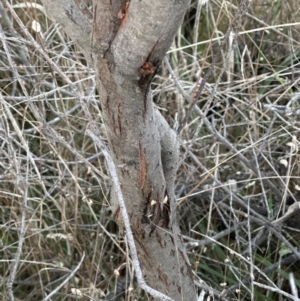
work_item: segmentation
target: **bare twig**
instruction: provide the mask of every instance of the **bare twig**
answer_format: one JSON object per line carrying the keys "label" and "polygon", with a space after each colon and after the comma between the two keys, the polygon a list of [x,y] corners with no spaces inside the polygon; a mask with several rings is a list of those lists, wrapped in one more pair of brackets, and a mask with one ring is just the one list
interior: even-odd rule
{"label": "bare twig", "polygon": [[[262,271],[266,274],[270,273],[274,271],[281,266],[281,267],[294,263],[299,260],[295,254],[292,254],[271,265],[266,268],[265,267]],[[240,284],[236,284],[234,285],[229,287],[224,294],[225,295],[229,297],[233,294],[236,292],[234,291],[240,287]],[[242,281],[243,284],[248,284],[250,280],[250,276],[246,276]],[[258,277],[258,272],[254,272],[254,278]]]}
{"label": "bare twig", "polygon": [[206,84],[213,70],[218,59],[221,54],[230,35],[230,34],[238,28],[239,24],[241,18],[245,12],[249,3],[249,1],[247,0],[243,0],[239,6],[239,8],[236,12],[233,19],[230,24],[218,48],[218,52],[214,55],[213,60],[207,72],[204,77],[199,79],[198,83],[198,87],[195,94],[193,98],[193,100],[185,116],[181,122],[177,130],[177,134],[178,132],[179,134],[184,127],[187,122],[187,121],[193,110],[195,105],[199,99]]}
{"label": "bare twig", "polygon": [[12,288],[16,275],[22,251],[23,244],[25,240],[26,226],[27,204],[28,181],[29,164],[29,160],[30,156],[28,146],[27,148],[27,159],[26,178],[21,180],[20,176],[21,176],[19,169],[20,162],[17,161],[16,157],[14,158],[16,178],[16,187],[22,197],[23,197],[22,212],[20,230],[18,245],[18,247],[15,255],[15,259],[11,267],[11,272],[8,279],[7,283],[7,287],[8,291],[11,301],[15,301],[14,294]]}
{"label": "bare twig", "polygon": [[208,119],[202,110],[196,105],[195,108],[198,114],[200,115],[208,129],[219,141],[230,149],[246,166],[252,170],[258,175],[259,175],[264,178],[268,185],[276,195],[280,199],[282,194],[275,185],[267,178],[264,175],[261,171],[258,171],[258,169],[256,165],[250,163],[248,159],[239,151],[220,133],[217,131]]}
{"label": "bare twig", "polygon": [[297,93],[296,95],[292,97],[290,101],[285,105],[280,105],[272,104],[270,101],[268,104],[264,104],[263,106],[264,110],[269,111],[269,110],[284,116],[300,116],[300,109],[295,109],[292,107],[295,102],[300,98],[300,93]]}
{"label": "bare twig", "polygon": [[[222,231],[213,236],[212,238],[217,241],[231,233],[238,230],[238,229],[247,225],[248,223],[248,221],[245,221],[235,224],[228,229]],[[208,238],[206,238],[202,240],[195,240],[184,236],[182,237],[190,241],[184,245],[187,249],[196,248],[200,248],[212,243],[212,240]]]}
{"label": "bare twig", "polygon": [[81,265],[82,264],[85,257],[85,253],[83,253],[83,254],[80,261],[73,271],[70,274],[63,282],[59,285],[45,298],[41,301],[46,301],[50,299],[53,296],[72,278],[73,278],[76,273],[79,269]]}

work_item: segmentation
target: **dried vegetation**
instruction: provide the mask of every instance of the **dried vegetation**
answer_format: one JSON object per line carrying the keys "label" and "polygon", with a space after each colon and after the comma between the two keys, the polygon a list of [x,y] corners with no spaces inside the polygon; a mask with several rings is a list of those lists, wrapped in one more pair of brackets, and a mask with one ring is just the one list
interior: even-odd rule
{"label": "dried vegetation", "polygon": [[[178,213],[191,264],[195,273],[195,280],[204,301],[219,297],[228,300],[298,300],[300,254],[298,250],[300,225],[299,214],[300,165],[298,161],[299,137],[299,62],[300,11],[297,1],[254,1],[239,26],[229,37],[198,102],[180,136],[182,148],[182,161],[177,180]],[[0,90],[0,299],[7,300],[41,300],[70,300],[75,298],[99,300],[108,292],[118,288],[125,274],[132,274],[126,241],[119,234],[109,207],[109,197],[111,184],[103,157],[85,133],[87,121],[72,90],[47,63],[26,37],[10,13],[0,4]],[[201,0],[194,0],[183,24],[152,86],[155,101],[171,125],[181,121],[188,110],[195,88],[208,69],[240,1],[210,1],[203,5]],[[85,59],[59,26],[46,17],[42,6],[37,2],[11,1],[15,11],[34,38],[83,95],[90,99],[89,108],[106,138],[101,118],[100,102],[95,89],[94,72],[86,66]],[[137,290],[128,290],[125,300],[146,300],[145,296]]]}

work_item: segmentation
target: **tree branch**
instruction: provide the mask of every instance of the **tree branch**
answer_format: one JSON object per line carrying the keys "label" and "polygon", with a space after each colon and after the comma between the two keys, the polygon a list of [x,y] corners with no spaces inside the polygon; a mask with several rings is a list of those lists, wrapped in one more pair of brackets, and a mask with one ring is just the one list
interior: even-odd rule
{"label": "tree branch", "polygon": [[91,45],[90,38],[92,29],[92,25],[90,20],[78,7],[73,0],[41,0],[42,4],[46,9],[47,15],[60,24],[69,37],[78,45],[85,56],[89,64],[92,64],[91,57]]}

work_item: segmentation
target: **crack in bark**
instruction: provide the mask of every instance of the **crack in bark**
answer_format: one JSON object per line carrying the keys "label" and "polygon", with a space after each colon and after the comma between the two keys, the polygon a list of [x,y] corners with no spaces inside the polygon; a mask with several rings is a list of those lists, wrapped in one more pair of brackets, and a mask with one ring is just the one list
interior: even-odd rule
{"label": "crack in bark", "polygon": [[144,191],[147,181],[147,172],[148,168],[145,155],[141,146],[141,144],[139,144],[139,162],[140,166],[139,179],[139,184],[142,191],[144,195],[145,189]]}

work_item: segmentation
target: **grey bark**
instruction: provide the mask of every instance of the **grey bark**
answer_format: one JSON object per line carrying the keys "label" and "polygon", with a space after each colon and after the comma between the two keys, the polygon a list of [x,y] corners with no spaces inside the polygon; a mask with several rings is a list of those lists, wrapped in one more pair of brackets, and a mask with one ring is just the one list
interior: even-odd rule
{"label": "grey bark", "polygon": [[[181,240],[176,218],[174,186],[179,154],[176,134],[153,105],[150,90],[150,84],[182,21],[184,15],[189,5],[189,1],[162,0],[133,0],[129,3],[125,1],[95,0],[93,6],[93,16],[92,20],[78,8],[73,0],[42,0],[47,12],[62,25],[67,34],[78,44],[88,61],[95,70],[98,90],[111,153],[115,164],[118,168],[118,174],[142,268],[148,285],[176,300],[196,300],[192,272]],[[119,206],[116,200],[112,199],[112,206],[115,218],[122,229],[122,221]]]}

